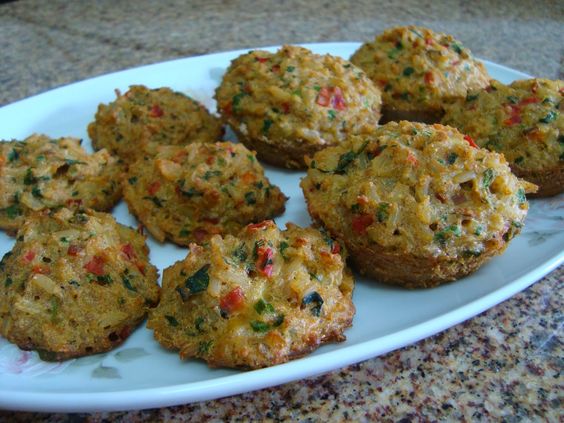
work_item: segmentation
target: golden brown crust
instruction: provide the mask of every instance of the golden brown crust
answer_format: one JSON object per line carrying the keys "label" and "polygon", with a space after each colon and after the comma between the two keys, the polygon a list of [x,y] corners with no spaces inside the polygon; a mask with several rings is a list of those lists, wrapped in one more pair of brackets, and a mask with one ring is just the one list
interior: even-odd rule
{"label": "golden brown crust", "polygon": [[221,121],[209,113],[205,106],[188,96],[165,87],[154,89],[150,89],[142,85],[133,85],[123,95],[116,91],[117,98],[112,103],[99,105],[94,121],[89,124],[88,133],[95,149],[105,148],[120,157],[128,165],[143,154],[153,153],[158,145],[185,145],[192,142],[214,142],[221,138],[223,131]]}
{"label": "golden brown crust", "polygon": [[194,143],[187,146],[162,146],[154,157],[141,158],[131,165],[123,182],[124,197],[130,210],[159,242],[169,239],[180,245],[188,245],[192,242],[203,243],[216,234],[235,234],[246,224],[277,216],[284,211],[286,198],[279,188],[270,184],[254,154],[242,145],[227,142],[223,143]]}
{"label": "golden brown crust", "polygon": [[487,86],[489,77],[483,64],[474,59],[469,49],[450,35],[435,32],[429,29],[415,26],[389,28],[370,42],[364,43],[351,57],[351,62],[365,71],[374,82],[382,91],[384,124],[390,121],[411,120],[432,123],[438,123],[443,113],[443,104],[458,98],[464,98],[469,90]]}
{"label": "golden brown crust", "polygon": [[133,230],[117,223],[111,215],[87,210],[73,211],[62,209],[58,211],[31,216],[18,233],[18,239],[12,251],[4,256],[0,265],[0,334],[24,350],[37,350],[41,358],[48,361],[61,360],[107,351],[122,343],[144,318],[149,308],[159,301],[158,277],[156,268],[149,263],[145,238]]}
{"label": "golden brown crust", "polygon": [[122,169],[117,160],[104,150],[89,155],[81,146],[79,139],[67,137],[52,139],[44,135],[34,134],[22,141],[14,141],[0,142],[0,228],[14,234],[31,214],[54,208],[67,207],[86,207],[101,211],[108,211],[121,199],[121,188],[120,183]]}
{"label": "golden brown crust", "polygon": [[564,116],[562,112],[564,108],[564,81],[533,78],[534,79],[518,80],[508,85],[493,80],[486,89],[471,92],[468,97],[447,105],[443,123],[456,127],[462,132],[472,137],[479,146],[504,154],[515,174],[539,186],[539,191],[532,196],[543,197],[554,195],[564,191]]}
{"label": "golden brown crust", "polygon": [[474,271],[491,257],[504,251],[509,241],[521,231],[527,211],[526,192],[536,187],[516,178],[501,155],[474,147],[455,129],[438,125],[417,124],[404,121],[388,123],[376,130],[371,137],[351,137],[350,144],[329,148],[318,153],[311,160],[308,174],[301,184],[311,217],[347,246],[351,261],[358,270],[380,281],[410,287],[429,287],[454,280]]}
{"label": "golden brown crust", "polygon": [[222,119],[231,126],[241,142],[258,152],[259,158],[275,165],[291,168],[305,168],[304,155],[310,155],[330,145],[337,145],[349,135],[368,132],[376,127],[380,116],[381,97],[379,91],[361,70],[343,59],[327,55],[317,55],[304,48],[293,46],[283,46],[278,52],[254,51],[238,57],[231,63],[215,96]]}
{"label": "golden brown crust", "polygon": [[158,307],[151,311],[147,326],[155,331],[155,337],[164,347],[179,351],[181,358],[202,358],[212,367],[259,368],[278,364],[306,355],[324,343],[344,341],[343,331],[351,325],[355,310],[352,301],[353,280],[337,243],[313,228],[303,229],[289,223],[286,231],[280,231],[271,220],[245,227],[237,236],[213,237],[206,248],[191,244],[189,256],[164,271],[162,299]]}

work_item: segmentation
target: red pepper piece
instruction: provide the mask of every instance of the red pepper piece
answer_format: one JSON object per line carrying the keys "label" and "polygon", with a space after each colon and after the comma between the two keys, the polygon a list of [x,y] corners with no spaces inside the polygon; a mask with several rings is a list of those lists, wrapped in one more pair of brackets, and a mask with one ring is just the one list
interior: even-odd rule
{"label": "red pepper piece", "polygon": [[331,101],[331,91],[328,87],[324,87],[320,89],[320,90],[317,97],[316,102],[319,105],[325,107],[329,106]]}
{"label": "red pepper piece", "polygon": [[208,235],[208,231],[206,229],[202,228],[195,228],[192,233],[194,236],[197,242],[200,243],[204,241]]}
{"label": "red pepper piece", "polygon": [[23,257],[26,262],[29,263],[35,258],[35,252],[31,250],[32,251],[28,251]]}
{"label": "red pepper piece", "polygon": [[271,70],[273,73],[277,73],[280,72],[280,65],[273,65],[271,69]]}
{"label": "red pepper piece", "polygon": [[241,288],[238,286],[232,290],[220,299],[220,306],[221,310],[228,314],[232,313],[244,305],[245,299],[244,294]]}
{"label": "red pepper piece", "polygon": [[84,265],[84,269],[85,269],[89,272],[94,274],[97,276],[101,276],[105,274],[104,268],[105,260],[103,257],[99,256],[93,256],[93,257],[89,262]]}
{"label": "red pepper piece", "polygon": [[70,256],[77,256],[80,251],[82,251],[82,248],[79,246],[75,244],[70,244],[67,250],[67,254]]}
{"label": "red pepper piece", "polygon": [[66,201],[66,205],[69,207],[80,207],[82,204],[82,199],[69,199]]}
{"label": "red pepper piece", "polygon": [[426,72],[424,76],[424,80],[427,85],[432,85],[434,82],[434,75],[433,73],[429,71],[430,72]]}
{"label": "red pepper piece", "polygon": [[529,97],[521,100],[519,103],[520,106],[531,104],[539,103],[540,102],[540,98],[536,97],[532,96],[534,97]]}
{"label": "red pepper piece", "polygon": [[410,152],[408,155],[406,160],[412,165],[415,166],[419,165],[418,164],[418,159]]}
{"label": "red pepper piece", "polygon": [[148,186],[147,189],[148,194],[152,196],[156,194],[156,193],[159,189],[161,185],[160,181],[155,181]]}
{"label": "red pepper piece", "polygon": [[32,271],[33,273],[40,274],[48,274],[50,273],[50,269],[49,267],[45,265],[38,264],[34,266],[33,265]]}
{"label": "red pepper piece", "polygon": [[268,61],[270,59],[266,58],[257,57],[254,59],[260,63],[264,63]]}
{"label": "red pepper piece", "polygon": [[464,140],[466,140],[470,146],[474,148],[478,148],[478,146],[470,136],[466,135],[464,135]]}
{"label": "red pepper piece", "polygon": [[341,249],[340,244],[336,241],[334,241],[332,245],[331,252],[333,254],[339,254]]}
{"label": "red pepper piece", "polygon": [[265,247],[263,246],[258,248],[257,252],[257,256],[256,267],[259,272],[268,277],[272,276],[273,267],[273,263],[272,259],[274,254],[272,249],[269,247]]}
{"label": "red pepper piece", "polygon": [[335,87],[333,91],[332,103],[334,108],[337,110],[345,110],[347,107],[346,103],[341,90],[339,87]]}
{"label": "red pepper piece", "polygon": [[121,248],[121,251],[125,256],[130,261],[136,258],[136,254],[134,249],[132,245],[130,243],[126,243],[128,244],[124,244]]}
{"label": "red pepper piece", "polygon": [[355,215],[352,220],[352,228],[355,233],[359,235],[365,234],[367,227],[371,225],[374,221],[373,216],[368,214],[363,214],[359,215]]}
{"label": "red pepper piece", "polygon": [[246,225],[248,230],[253,230],[264,229],[272,224],[273,224],[272,220],[266,220],[258,223]]}
{"label": "red pepper piece", "polygon": [[290,113],[290,110],[291,108],[289,103],[285,102],[286,103],[282,103],[282,105],[281,105],[283,113],[286,114]]}
{"label": "red pepper piece", "polygon": [[164,112],[159,105],[155,104],[156,105],[153,105],[150,112],[150,116],[152,117],[159,118],[163,116],[164,114]]}

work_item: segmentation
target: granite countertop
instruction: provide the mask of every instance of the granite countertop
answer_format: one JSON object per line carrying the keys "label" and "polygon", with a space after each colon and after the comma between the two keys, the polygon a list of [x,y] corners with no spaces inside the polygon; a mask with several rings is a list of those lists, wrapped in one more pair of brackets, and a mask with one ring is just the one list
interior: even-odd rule
{"label": "granite countertop", "polygon": [[[0,64],[0,106],[56,87],[101,74],[144,64],[213,52],[286,43],[337,41],[365,41],[391,25],[418,24],[452,34],[471,48],[475,55],[540,77],[563,79],[563,54],[564,4],[552,1],[486,1],[462,2],[418,1],[386,2],[363,0],[353,2],[297,1],[186,1],[177,0],[158,2],[147,0],[81,2],[24,0],[0,4],[0,37],[3,41]],[[110,421],[281,420],[332,421],[353,420],[425,421],[442,420],[538,420],[557,421],[562,419],[563,364],[562,325],[564,266],[560,267],[521,293],[468,321],[408,347],[321,376],[255,392],[217,400],[153,410],[73,415],[0,411],[0,421]]]}

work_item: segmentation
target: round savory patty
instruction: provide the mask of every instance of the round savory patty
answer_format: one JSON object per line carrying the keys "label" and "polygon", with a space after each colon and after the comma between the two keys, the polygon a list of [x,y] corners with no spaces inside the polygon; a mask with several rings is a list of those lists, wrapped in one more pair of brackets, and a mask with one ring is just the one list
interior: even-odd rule
{"label": "round savory patty", "polygon": [[159,242],[169,239],[181,245],[187,245],[191,242],[203,243],[214,234],[235,234],[246,224],[274,217],[284,212],[286,198],[278,187],[270,184],[254,154],[242,145],[227,142],[223,143],[196,143],[185,146],[161,147],[155,157],[143,157],[131,165],[123,184],[124,196],[130,210],[147,228]]}
{"label": "round savory patty", "polygon": [[145,238],[134,230],[117,223],[111,215],[87,210],[62,209],[31,216],[19,231],[15,247],[0,261],[0,334],[24,350],[37,350],[43,360],[61,360],[106,351],[122,343],[145,316],[149,307],[155,306],[159,299],[156,268],[149,263]]}
{"label": "round savory patty", "polygon": [[20,227],[31,213],[59,207],[83,206],[101,211],[110,210],[121,197],[121,187],[119,183],[121,171],[118,161],[105,150],[90,155],[81,147],[79,139],[71,138],[52,139],[44,135],[33,135],[22,141],[10,141],[0,142],[0,228],[13,233]]}
{"label": "round savory patty", "polygon": [[346,244],[352,261],[360,271],[380,281],[411,287],[428,287],[456,279],[474,271],[489,258],[504,251],[508,243],[523,227],[528,208],[525,193],[537,187],[514,176],[502,155],[477,147],[454,128],[401,121],[387,123],[370,136],[352,138],[348,144],[329,148],[316,154],[309,164],[308,174],[301,184],[312,219],[326,227],[329,232]]}
{"label": "round savory patty", "polygon": [[322,148],[339,143],[349,135],[367,132],[376,127],[380,116],[381,98],[380,92],[361,70],[343,59],[328,55],[317,55],[304,48],[293,46],[283,46],[278,52],[252,51],[233,60],[215,94],[220,114],[246,146],[257,151],[259,159],[275,165],[291,168],[305,168],[304,155],[311,155]]}
{"label": "round savory patty", "polygon": [[288,224],[286,231],[280,231],[271,220],[247,226],[236,236],[214,236],[206,248],[191,244],[189,255],[164,271],[162,297],[159,306],[151,311],[147,326],[155,331],[155,338],[166,348],[179,350],[181,358],[197,357],[205,360],[211,366],[258,368],[274,365],[308,354],[323,343],[344,340],[343,330],[351,325],[355,309],[352,302],[353,278],[347,268],[338,243],[315,229]]}
{"label": "round savory patty", "polygon": [[454,99],[466,97],[468,90],[477,89],[488,85],[489,77],[484,66],[472,56],[471,51],[450,35],[435,32],[429,29],[415,26],[389,28],[370,42],[364,43],[351,57],[351,62],[364,70],[367,74],[382,90],[383,106],[383,122],[406,119],[430,123],[439,122],[443,113],[443,104]]}
{"label": "round savory patty", "polygon": [[98,149],[105,148],[121,157],[126,163],[130,163],[142,153],[153,150],[156,145],[185,145],[192,142],[214,142],[222,137],[223,131],[221,121],[210,113],[203,105],[188,96],[165,87],[154,89],[150,89],[141,85],[134,85],[123,95],[118,92],[116,100],[108,104],[100,104],[94,120],[88,127],[88,132],[94,147]]}
{"label": "round savory patty", "polygon": [[563,108],[564,82],[559,80],[554,81],[545,79],[517,80],[508,86],[494,80],[486,89],[471,92],[468,96],[447,107],[442,123],[456,127],[462,132],[472,137],[479,146],[504,154],[515,174],[539,186],[538,196],[550,196],[564,191],[564,121]]}

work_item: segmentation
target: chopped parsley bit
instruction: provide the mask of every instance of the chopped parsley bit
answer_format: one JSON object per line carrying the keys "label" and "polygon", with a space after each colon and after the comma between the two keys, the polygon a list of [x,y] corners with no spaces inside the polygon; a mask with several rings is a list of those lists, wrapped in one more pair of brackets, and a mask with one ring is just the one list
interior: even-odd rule
{"label": "chopped parsley bit", "polygon": [[43,198],[43,196],[40,189],[37,187],[33,187],[32,190],[32,195],[36,198]]}
{"label": "chopped parsley bit", "polygon": [[281,241],[278,248],[280,254],[283,258],[284,260],[288,260],[288,258],[285,254],[286,249],[290,246],[289,245],[286,241]]}
{"label": "chopped parsley bit", "polygon": [[127,289],[132,291],[137,292],[137,290],[131,283],[128,277],[124,275],[122,277],[122,281],[124,285]]}
{"label": "chopped parsley bit", "polygon": [[69,241],[66,237],[62,237],[61,236],[60,241],[64,243],[68,243]]}
{"label": "chopped parsley bit", "polygon": [[525,158],[522,156],[520,156],[518,157],[514,160],[515,165],[516,164],[522,164],[524,162]]}
{"label": "chopped parsley bit", "polygon": [[406,101],[410,99],[410,95],[407,91],[400,94],[400,98],[403,100],[407,100]]}
{"label": "chopped parsley bit", "polygon": [[263,122],[262,133],[266,135],[269,132],[271,125],[272,127],[273,121],[269,119],[265,119]]}
{"label": "chopped parsley bit", "polygon": [[174,316],[166,315],[164,316],[168,322],[171,326],[176,327],[180,324]]}
{"label": "chopped parsley bit", "polygon": [[87,163],[78,160],[70,159],[65,159],[65,163],[70,166],[72,165],[79,164],[85,164]]}
{"label": "chopped parsley bit", "polygon": [[203,291],[207,289],[209,282],[209,277],[208,270],[211,265],[207,264],[203,266],[191,276],[186,279],[185,283],[185,287],[189,289],[192,294],[198,293]]}
{"label": "chopped parsley bit", "polygon": [[155,196],[144,196],[143,199],[152,201],[155,205],[156,206],[160,208],[163,206],[162,200]]}
{"label": "chopped parsley bit", "polygon": [[264,185],[262,181],[260,181],[254,184],[257,189],[261,189],[265,186]]}
{"label": "chopped parsley bit", "polygon": [[560,145],[564,145],[564,135],[559,135],[558,140],[558,141]]}
{"label": "chopped parsley bit", "polygon": [[415,72],[413,71],[415,71],[413,67],[406,67],[403,71],[403,75],[405,76],[409,76]]}
{"label": "chopped parsley bit", "polygon": [[267,323],[260,321],[252,321],[251,320],[250,325],[255,332],[263,333],[269,331],[271,326]]}
{"label": "chopped parsley bit", "polygon": [[465,249],[462,254],[466,258],[475,257],[479,257],[482,253],[483,252],[479,250],[475,250]]}
{"label": "chopped parsley bit", "polygon": [[246,245],[242,242],[232,253],[232,257],[236,259],[241,263],[243,263],[248,258],[248,254],[246,249]]}
{"label": "chopped parsley bit", "polygon": [[179,236],[182,237],[187,237],[189,236],[191,232],[188,229],[184,228],[179,231]]}
{"label": "chopped parsley bit", "polygon": [[248,161],[255,162],[256,159],[255,158],[252,154],[248,154],[247,157],[250,160]]}
{"label": "chopped parsley bit", "polygon": [[211,341],[202,341],[199,343],[198,352],[199,355],[203,355],[208,353],[213,343],[213,340],[209,340]]}
{"label": "chopped parsley bit", "polygon": [[495,174],[493,169],[489,168],[484,171],[484,173],[482,181],[482,187],[487,190],[493,181]]}
{"label": "chopped parsley bit", "polygon": [[9,277],[8,276],[5,280],[4,285],[6,288],[13,284],[13,280]]}
{"label": "chopped parsley bit", "polygon": [[361,211],[360,204],[356,203],[351,206],[351,212],[355,214],[359,214]]}
{"label": "chopped parsley bit", "polygon": [[318,292],[314,291],[302,298],[302,308],[304,308],[310,304],[314,304],[310,311],[313,316],[319,317],[321,312],[322,307],[324,302],[321,296]]}
{"label": "chopped parsley bit", "polygon": [[[320,172],[327,173],[344,174],[346,169],[365,149],[369,142],[370,141],[365,141],[361,146],[358,151],[355,152],[351,150],[341,155],[339,159],[338,163],[335,169],[330,171],[331,170],[323,170],[318,168]],[[313,161],[311,166],[313,165]]]}
{"label": "chopped parsley bit", "polygon": [[479,97],[479,94],[468,94],[466,97],[466,102],[471,102],[475,100]]}
{"label": "chopped parsley bit", "polygon": [[517,104],[519,101],[519,99],[515,96],[507,96],[507,100],[512,104]]}
{"label": "chopped parsley bit", "polygon": [[539,122],[547,124],[552,122],[556,119],[557,115],[557,112],[553,110],[552,110],[544,117],[539,120]]}
{"label": "chopped parsley bit", "polygon": [[260,315],[264,313],[274,313],[275,311],[274,307],[269,303],[263,300],[264,299],[260,299],[255,303],[254,307],[255,311]]}
{"label": "chopped parsley bit", "polygon": [[78,287],[81,285],[75,280],[71,280],[67,283],[69,283],[69,285],[72,285]]}
{"label": "chopped parsley bit", "polygon": [[458,157],[457,153],[451,152],[447,155],[447,163],[450,165],[454,164],[454,163]]}
{"label": "chopped parsley bit", "polygon": [[390,204],[388,203],[379,203],[376,215],[378,222],[383,222],[387,220],[389,216],[389,210]]}
{"label": "chopped parsley bit", "polygon": [[394,48],[388,52],[388,58],[393,60],[394,59],[396,58],[399,53],[403,48],[403,46],[401,42],[397,42]]}
{"label": "chopped parsley bit", "polygon": [[34,176],[31,168],[28,168],[25,175],[24,180],[24,184],[27,185],[31,185],[36,183],[37,182],[37,178],[35,177]]}
{"label": "chopped parsley bit", "polygon": [[315,85],[314,84],[313,89],[318,92],[321,90],[321,87],[317,85]]}
{"label": "chopped parsley bit", "polygon": [[234,112],[238,112],[240,107],[241,99],[247,95],[245,92],[241,92],[233,96],[232,101],[232,108]]}
{"label": "chopped parsley bit", "polygon": [[209,170],[205,172],[204,177],[205,180],[209,180],[212,177],[216,176],[220,176],[222,173],[221,171],[217,170]]}
{"label": "chopped parsley bit", "polygon": [[245,194],[245,201],[247,205],[251,205],[256,204],[256,196],[255,192],[251,191],[250,191],[246,193]]}
{"label": "chopped parsley bit", "polygon": [[14,219],[19,216],[21,216],[23,212],[21,208],[16,204],[14,204],[4,209],[4,211],[9,219]]}
{"label": "chopped parsley bit", "polygon": [[136,176],[134,176],[128,179],[128,183],[131,185],[135,185],[137,183],[138,179]]}
{"label": "chopped parsley bit", "polygon": [[337,114],[335,110],[330,109],[329,111],[328,109],[328,118],[331,122],[332,121],[336,118]]}
{"label": "chopped parsley bit", "polygon": [[16,149],[12,149],[9,153],[7,157],[9,162],[13,162],[19,159],[19,154],[17,150]]}
{"label": "chopped parsley bit", "polygon": [[201,333],[205,332],[205,328],[204,330],[203,325],[205,323],[205,319],[201,316],[199,316],[195,319],[194,324],[194,325],[196,329],[199,333]]}
{"label": "chopped parsley bit", "polygon": [[461,54],[462,52],[462,48],[459,44],[455,43],[454,43],[452,44],[451,45],[452,49],[458,54]]}
{"label": "chopped parsley bit", "polygon": [[289,72],[293,72],[295,69],[295,67],[293,66],[287,66],[286,71]]}
{"label": "chopped parsley bit", "polygon": [[524,189],[523,188],[519,188],[517,191],[516,195],[518,203],[518,204],[522,204],[526,202],[526,198]]}
{"label": "chopped parsley bit", "polygon": [[434,241],[439,243],[440,244],[445,244],[448,235],[451,234],[457,237],[461,236],[461,230],[459,226],[455,225],[451,225],[440,231],[434,234]]}
{"label": "chopped parsley bit", "polygon": [[59,304],[56,298],[57,297],[51,297],[51,301],[50,299],[51,305],[50,313],[51,315],[51,321],[55,321],[58,312],[59,306]]}
{"label": "chopped parsley bit", "polygon": [[96,281],[101,284],[103,285],[107,285],[113,282],[113,280],[110,275],[101,275],[96,277]]}

